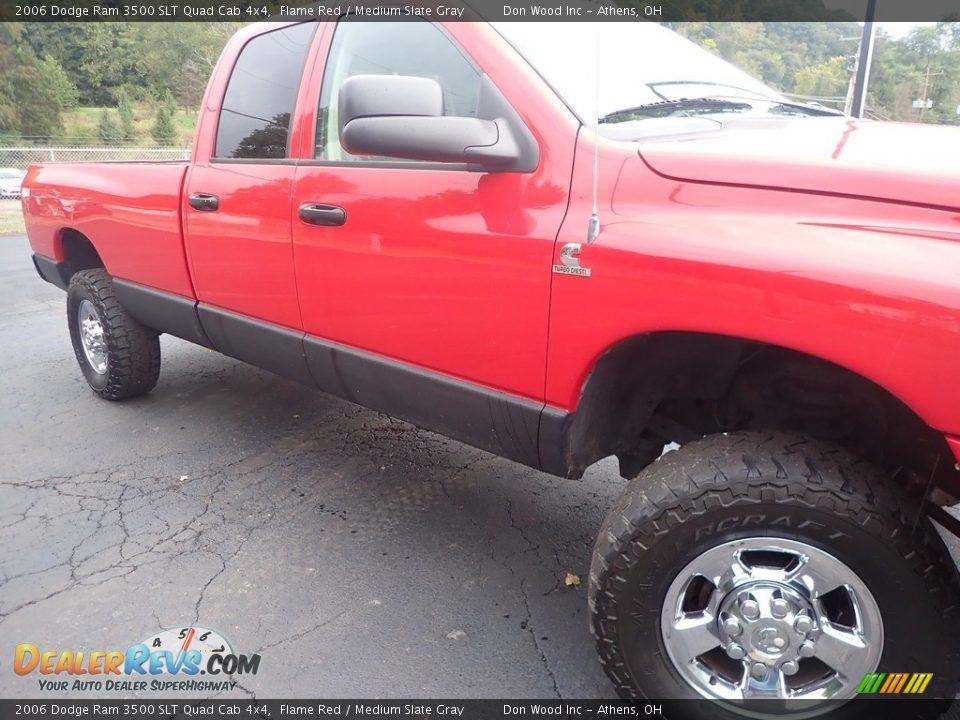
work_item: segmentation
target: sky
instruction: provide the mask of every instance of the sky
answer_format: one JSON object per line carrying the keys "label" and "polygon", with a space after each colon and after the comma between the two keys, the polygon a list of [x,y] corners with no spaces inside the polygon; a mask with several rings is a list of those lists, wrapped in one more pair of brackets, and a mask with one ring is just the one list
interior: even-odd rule
{"label": "sky", "polygon": [[920,26],[935,26],[936,22],[881,22],[876,24],[881,27],[892,37],[896,39],[904,37],[914,28]]}

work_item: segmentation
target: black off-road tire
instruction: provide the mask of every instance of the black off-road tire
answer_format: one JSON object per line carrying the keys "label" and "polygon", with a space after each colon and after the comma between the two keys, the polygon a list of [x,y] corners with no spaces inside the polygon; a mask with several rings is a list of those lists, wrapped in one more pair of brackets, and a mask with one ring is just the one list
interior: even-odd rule
{"label": "black off-road tire", "polygon": [[936,530],[878,468],[833,445],[794,435],[743,432],[706,437],[665,455],[632,480],[603,523],[593,552],[589,589],[592,628],[603,667],[621,696],[628,698],[700,698],[676,670],[664,647],[660,615],[669,586],[688,563],[710,548],[737,539],[762,536],[788,538],[825,550],[850,568],[871,589],[882,616],[885,637],[878,672],[932,672],[934,676],[923,697],[953,698],[960,689],[960,589],[955,565]]}
{"label": "black off-road tire", "polygon": [[[91,389],[99,396],[109,400],[121,400],[145,394],[154,388],[159,378],[161,357],[158,333],[142,325],[131,317],[118,301],[109,273],[102,269],[80,270],[71,277],[67,297],[67,316],[72,344],[78,363]],[[102,326],[107,358],[106,372],[97,372],[86,356],[82,343],[78,323],[79,307],[87,299],[95,308]]]}

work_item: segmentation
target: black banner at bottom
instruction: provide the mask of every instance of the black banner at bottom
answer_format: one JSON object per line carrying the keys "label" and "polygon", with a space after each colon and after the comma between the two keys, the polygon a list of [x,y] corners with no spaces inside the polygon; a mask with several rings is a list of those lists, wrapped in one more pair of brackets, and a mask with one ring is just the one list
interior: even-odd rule
{"label": "black banner at bottom", "polygon": [[537,718],[633,718],[639,720],[678,720],[734,717],[771,718],[809,717],[812,710],[816,718],[852,720],[960,720],[960,701],[895,698],[855,700],[832,709],[801,702],[777,709],[757,702],[730,704],[724,707],[708,701],[680,700],[609,701],[587,700],[391,700],[387,701],[302,699],[292,700],[185,700],[181,699],[119,700],[64,699],[0,700],[0,719],[39,718],[54,720],[70,720],[74,718],[158,718],[162,719],[203,718],[241,720],[276,720],[289,718],[376,719],[382,718],[480,720],[509,720]]}

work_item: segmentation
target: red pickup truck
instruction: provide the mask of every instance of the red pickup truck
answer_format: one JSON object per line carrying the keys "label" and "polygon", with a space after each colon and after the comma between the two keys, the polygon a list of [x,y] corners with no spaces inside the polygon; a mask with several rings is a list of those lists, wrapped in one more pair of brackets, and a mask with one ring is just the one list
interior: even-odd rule
{"label": "red pickup truck", "polygon": [[205,93],[190,162],[34,165],[23,184],[23,207],[38,274],[67,291],[67,321],[77,361],[95,394],[116,401],[151,391],[159,378],[161,333],[171,334],[558,476],[577,478],[597,460],[615,454],[628,485],[599,532],[589,577],[591,623],[602,663],[620,694],[631,697],[704,697],[730,705],[761,698],[785,712],[820,712],[858,694],[871,673],[933,673],[910,690],[950,698],[958,691],[958,584],[956,570],[932,520],[955,532],[960,524],[942,509],[960,498],[960,129],[856,121],[821,107],[794,103],[657,24],[363,22],[347,17],[335,21],[256,24],[241,31],[226,47]]}

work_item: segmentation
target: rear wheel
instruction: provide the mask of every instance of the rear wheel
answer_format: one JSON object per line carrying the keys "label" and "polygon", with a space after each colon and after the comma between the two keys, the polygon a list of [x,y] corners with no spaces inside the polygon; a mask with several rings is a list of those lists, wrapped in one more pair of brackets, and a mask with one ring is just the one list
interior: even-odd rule
{"label": "rear wheel", "polygon": [[958,692],[957,581],[955,568],[937,532],[895,491],[877,469],[836,447],[794,435],[744,433],[709,437],[664,456],[631,482],[604,522],[594,551],[590,582],[592,624],[603,666],[623,697],[708,698],[743,711],[743,701],[763,701],[765,711],[781,714],[825,712],[856,695],[867,673],[905,673],[901,692],[913,673],[933,673],[923,696],[953,697]]}
{"label": "rear wheel", "polygon": [[67,315],[71,339],[77,360],[88,383],[95,393],[109,400],[119,400],[137,396],[149,392],[158,382],[160,365],[160,348],[158,334],[140,324],[129,315],[117,299],[110,277],[104,269],[78,271],[72,277],[68,288]]}

